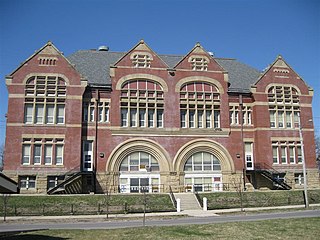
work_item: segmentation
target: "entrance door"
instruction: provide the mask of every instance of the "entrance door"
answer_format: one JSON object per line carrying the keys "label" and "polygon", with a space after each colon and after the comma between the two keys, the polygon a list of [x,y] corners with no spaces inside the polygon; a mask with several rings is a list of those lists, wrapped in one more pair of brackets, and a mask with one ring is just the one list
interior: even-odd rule
{"label": "entrance door", "polygon": [[84,141],[83,144],[83,171],[93,171],[93,142],[91,141]]}

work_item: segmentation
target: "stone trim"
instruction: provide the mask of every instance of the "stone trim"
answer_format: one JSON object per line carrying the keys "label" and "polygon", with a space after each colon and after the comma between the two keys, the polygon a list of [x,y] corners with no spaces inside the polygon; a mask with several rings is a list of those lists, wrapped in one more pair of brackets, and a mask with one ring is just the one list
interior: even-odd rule
{"label": "stone trim", "polygon": [[117,82],[116,86],[116,90],[122,90],[122,87],[125,82],[132,80],[142,79],[145,80],[152,80],[156,82],[162,86],[164,92],[168,92],[168,87],[165,81],[161,78],[157,76],[149,74],[131,74],[124,76],[120,78]]}
{"label": "stone trim", "polygon": [[184,172],[184,166],[187,160],[195,153],[202,151],[210,153],[217,157],[221,164],[221,170],[222,174],[227,173],[235,173],[235,167],[232,158],[227,149],[217,142],[211,140],[205,139],[198,139],[189,142],[182,146],[177,153],[173,162],[173,166],[176,171],[180,172]]}
{"label": "stone trim", "polygon": [[182,85],[187,83],[190,82],[204,82],[215,85],[217,87],[218,93],[223,94],[224,92],[224,90],[222,86],[219,81],[212,78],[201,76],[190,76],[192,77],[187,77],[180,79],[177,83],[175,88],[175,92],[180,92]]}
{"label": "stone trim", "polygon": [[124,158],[130,154],[134,152],[141,151],[148,153],[154,157],[158,161],[160,168],[160,172],[169,172],[173,169],[170,164],[172,162],[170,156],[162,146],[155,142],[148,139],[140,138],[133,138],[135,139],[130,139],[118,145],[112,152],[107,160],[106,169],[107,172],[119,172],[120,165]]}

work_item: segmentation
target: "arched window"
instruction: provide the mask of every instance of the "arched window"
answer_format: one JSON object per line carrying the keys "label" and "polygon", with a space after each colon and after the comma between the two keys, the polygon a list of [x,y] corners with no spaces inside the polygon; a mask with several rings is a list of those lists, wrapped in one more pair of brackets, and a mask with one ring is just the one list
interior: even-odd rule
{"label": "arched window", "polygon": [[216,191],[223,191],[221,168],[220,161],[216,157],[210,153],[204,152],[197,152],[190,157],[186,162],[184,167],[185,177],[185,187],[186,191],[195,191],[199,192]]}
{"label": "arched window", "polygon": [[134,152],[126,157],[122,162],[120,166],[120,172],[159,172],[159,165],[157,161],[154,157],[147,153],[143,152]]}
{"label": "arched window", "polygon": [[186,84],[181,87],[180,92],[180,122],[181,128],[220,128],[220,95],[215,85],[204,82],[192,82]]}
{"label": "arched window", "polygon": [[64,124],[65,120],[65,111],[66,89],[66,83],[64,79],[60,77],[56,76],[34,76],[29,78],[26,82],[25,89],[25,107],[24,122],[27,124]]}
{"label": "arched window", "polygon": [[150,192],[160,192],[160,173],[159,164],[157,160],[151,155],[145,152],[139,152],[134,152],[130,154],[121,162],[119,172],[120,170],[120,184],[119,189],[121,193],[127,193]]}
{"label": "arched window", "polygon": [[271,86],[268,90],[269,113],[270,117],[270,128],[291,128],[298,127],[299,121],[299,114],[300,109],[299,104],[299,97],[298,92],[295,88],[291,86],[281,85],[274,85],[276,86]]}
{"label": "arched window", "polygon": [[121,126],[124,127],[162,128],[163,126],[164,97],[162,86],[156,82],[149,80],[132,80],[127,82],[122,86],[120,99],[121,105]]}

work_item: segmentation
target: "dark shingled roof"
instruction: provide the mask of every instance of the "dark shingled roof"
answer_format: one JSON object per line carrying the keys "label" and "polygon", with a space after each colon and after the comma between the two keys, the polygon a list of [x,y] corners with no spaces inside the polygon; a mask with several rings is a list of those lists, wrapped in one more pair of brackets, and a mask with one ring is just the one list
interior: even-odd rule
{"label": "dark shingled roof", "polygon": [[[110,72],[110,67],[122,57],[127,53],[121,52],[102,51],[90,50],[80,50],[67,57],[70,62],[75,65],[75,67],[80,73],[84,77],[88,80],[89,85],[111,85]],[[234,59],[215,58],[215,60],[227,71],[229,75],[230,91],[238,91],[249,90],[251,85],[255,83],[258,79],[261,72],[251,67],[239,62]],[[172,55],[158,55],[169,67],[169,68],[173,68],[184,56]]]}

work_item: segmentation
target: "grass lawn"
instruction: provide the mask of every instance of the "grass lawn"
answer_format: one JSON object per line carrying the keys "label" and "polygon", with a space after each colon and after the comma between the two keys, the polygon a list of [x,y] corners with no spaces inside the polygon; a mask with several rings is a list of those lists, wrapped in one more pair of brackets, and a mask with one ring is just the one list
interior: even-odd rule
{"label": "grass lawn", "polygon": [[109,230],[53,230],[32,232],[6,238],[9,240],[12,239],[31,239],[35,240],[46,239],[88,239],[92,240],[99,239],[128,239],[132,240],[151,239],[233,239],[241,240],[256,239],[302,239],[306,240],[311,239],[319,239],[320,233],[320,218],[303,218],[299,219],[293,219],[271,220],[251,222],[243,222],[216,224],[179,226],[161,227],[132,228]]}

